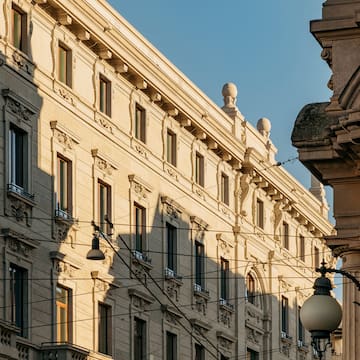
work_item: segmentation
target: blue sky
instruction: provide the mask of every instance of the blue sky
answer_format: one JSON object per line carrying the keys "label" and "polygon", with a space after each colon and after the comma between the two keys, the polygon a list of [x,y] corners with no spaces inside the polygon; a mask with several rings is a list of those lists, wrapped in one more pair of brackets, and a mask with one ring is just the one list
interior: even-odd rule
{"label": "blue sky", "polygon": [[[327,101],[331,94],[326,85],[331,73],[327,65],[320,57],[321,48],[309,31],[309,20],[321,18],[322,0],[271,0],[230,0],[223,2],[212,0],[181,0],[130,0],[126,1],[110,0],[111,4],[194,83],[219,106],[223,105],[221,93],[222,84],[231,81],[238,86],[238,96],[237,105],[247,120],[255,126],[259,118],[266,117],[272,121],[271,139],[278,149],[277,161],[284,161],[297,155],[296,149],[292,147],[290,139],[292,127],[296,117],[302,106],[310,102]],[[306,186],[310,186],[310,175],[298,161],[287,163],[286,168]]]}
{"label": "blue sky", "polygon": [[[327,65],[320,57],[321,48],[310,32],[309,20],[320,19],[323,0],[229,0],[225,2],[209,0],[109,0],[110,4],[211,99],[219,106],[223,105],[221,90],[224,83],[233,81],[238,87],[237,105],[247,120],[255,126],[259,118],[266,117],[270,119],[272,124],[271,138],[278,150],[277,161],[284,161],[297,156],[296,150],[291,144],[291,133],[296,116],[304,105],[311,102],[327,101],[332,94],[326,86],[331,74]],[[286,169],[308,188],[310,185],[310,173],[296,160],[285,164]],[[331,206],[332,200],[331,191],[327,189],[328,199]]]}

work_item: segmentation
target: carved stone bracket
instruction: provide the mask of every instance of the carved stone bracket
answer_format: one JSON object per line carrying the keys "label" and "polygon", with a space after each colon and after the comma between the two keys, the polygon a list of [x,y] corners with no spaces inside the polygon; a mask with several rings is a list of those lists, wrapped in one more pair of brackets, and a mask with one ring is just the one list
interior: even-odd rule
{"label": "carved stone bracket", "polygon": [[227,305],[220,305],[219,308],[219,321],[226,326],[226,327],[231,328],[232,322],[232,316],[234,312],[234,310],[231,306]]}
{"label": "carved stone bracket", "polygon": [[246,336],[247,342],[258,345],[261,345],[263,332],[259,332],[257,329],[250,327],[246,326]]}
{"label": "carved stone bracket", "polygon": [[199,292],[195,291],[194,294],[194,307],[196,310],[204,315],[208,314],[207,313],[207,309],[209,298],[210,300],[208,293],[206,292]]}
{"label": "carved stone bracket", "polygon": [[165,281],[165,290],[169,297],[175,299],[173,300],[178,301],[179,299],[181,285],[183,284],[182,281],[176,278],[166,278]]}

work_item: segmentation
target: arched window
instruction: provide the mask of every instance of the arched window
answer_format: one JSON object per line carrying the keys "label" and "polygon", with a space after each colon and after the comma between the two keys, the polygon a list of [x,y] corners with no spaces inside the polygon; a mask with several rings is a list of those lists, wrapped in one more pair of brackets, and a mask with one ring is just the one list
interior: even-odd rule
{"label": "arched window", "polygon": [[254,277],[250,274],[248,274],[246,278],[246,300],[250,303],[254,305],[256,304],[255,297],[255,289],[256,289],[255,285],[255,281]]}

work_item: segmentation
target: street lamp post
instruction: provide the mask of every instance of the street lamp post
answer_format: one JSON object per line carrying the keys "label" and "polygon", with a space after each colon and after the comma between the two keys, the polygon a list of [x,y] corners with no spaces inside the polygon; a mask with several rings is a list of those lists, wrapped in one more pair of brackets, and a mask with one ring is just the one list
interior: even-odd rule
{"label": "street lamp post", "polygon": [[326,264],[323,260],[321,268],[316,268],[316,271],[321,273],[321,277],[317,278],[314,285],[315,290],[313,296],[306,300],[303,305],[300,312],[300,317],[303,325],[311,334],[313,347],[321,359],[326,351],[327,347],[331,346],[330,339],[330,333],[337,329],[342,319],[342,310],[340,305],[330,294],[332,287],[330,280],[324,275],[327,273],[338,273],[350,279],[358,288],[360,291],[360,282],[352,275],[345,271],[336,269],[326,268],[325,265]]}

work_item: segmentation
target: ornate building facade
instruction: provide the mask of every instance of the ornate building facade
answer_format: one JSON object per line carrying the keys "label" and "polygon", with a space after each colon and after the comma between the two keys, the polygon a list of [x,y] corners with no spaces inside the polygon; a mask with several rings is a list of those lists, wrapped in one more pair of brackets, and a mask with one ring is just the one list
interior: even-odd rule
{"label": "ornate building facade", "polygon": [[[2,125],[0,140],[0,244],[2,265],[0,269],[0,359],[79,359],[168,359],[311,359],[310,340],[299,319],[299,308],[312,291],[314,269],[324,257],[329,263],[333,259],[321,237],[331,234],[332,228],[326,217],[328,209],[322,187],[314,178],[310,193],[275,160],[276,150],[270,139],[271,124],[267,118],[260,119],[255,129],[236,107],[237,88],[231,82],[223,87],[224,107],[219,108],[103,0],[3,0],[0,9],[0,100]],[[105,259],[95,261],[86,259],[92,240],[99,243]]]}

